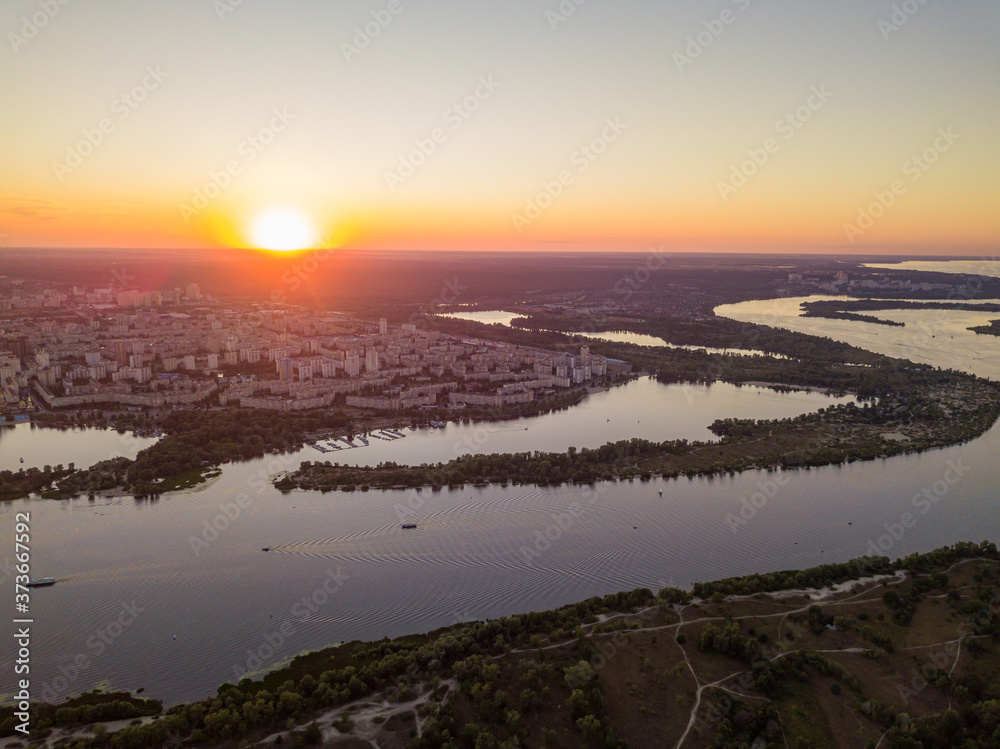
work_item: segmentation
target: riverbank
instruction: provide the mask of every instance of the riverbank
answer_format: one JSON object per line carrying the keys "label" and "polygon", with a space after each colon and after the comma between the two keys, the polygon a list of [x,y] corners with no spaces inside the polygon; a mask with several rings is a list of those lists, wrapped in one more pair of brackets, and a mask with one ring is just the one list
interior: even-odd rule
{"label": "riverbank", "polygon": [[310,443],[343,435],[365,437],[376,430],[416,428],[432,421],[474,424],[503,422],[545,415],[573,408],[591,395],[631,382],[636,375],[622,375],[595,386],[580,386],[528,403],[495,408],[442,408],[434,411],[394,412],[380,413],[356,409],[328,410],[291,414],[239,408],[168,411],[161,414],[112,414],[84,411],[74,415],[50,415],[39,423],[55,429],[101,428],[118,430],[126,443],[128,430],[145,435],[159,435],[159,440],[139,452],[134,459],[122,457],[105,460],[83,469],[72,466],[24,467],[0,473],[0,501],[17,499],[34,495],[43,499],[66,499],[79,496],[108,497],[130,494],[144,498],[193,487],[213,476],[223,464],[297,452]]}
{"label": "riverbank", "polygon": [[[152,719],[138,718],[111,736],[87,724],[79,709],[63,711],[35,704],[32,740],[47,748],[55,738],[70,736],[70,749],[97,749],[110,746],[158,749],[167,746],[222,747],[238,742],[299,745],[444,747],[455,737],[476,746],[541,738],[550,746],[622,746],[679,745],[696,734],[699,745],[844,745],[908,737],[928,742],[946,728],[952,744],[987,746],[1000,728],[990,696],[1000,689],[1000,604],[996,593],[1000,556],[994,543],[963,543],[891,562],[886,557],[863,557],[847,563],[702,583],[690,592],[671,587],[612,594],[552,610],[451,626],[431,633],[374,642],[355,642],[302,655],[282,670],[220,687],[216,696],[171,708]],[[149,703],[131,707],[114,694],[118,708],[101,707],[98,695],[87,697],[90,711],[147,711]],[[0,735],[12,736],[14,720],[9,707],[0,716]],[[12,748],[17,736],[0,743]]]}
{"label": "riverbank", "polygon": [[811,467],[882,458],[967,442],[986,432],[1000,416],[1000,389],[994,384],[959,375],[917,387],[904,394],[893,392],[861,407],[848,403],[790,419],[760,421],[724,419],[709,428],[722,439],[718,442],[675,440],[663,442],[636,439],[609,443],[598,449],[572,449],[565,453],[523,453],[465,456],[442,463],[411,466],[385,464],[375,467],[342,466],[332,462],[305,462],[296,470],[275,479],[274,486],[282,491],[301,490],[338,491],[495,484],[536,485],[694,476],[713,476],[757,469],[773,470]]}

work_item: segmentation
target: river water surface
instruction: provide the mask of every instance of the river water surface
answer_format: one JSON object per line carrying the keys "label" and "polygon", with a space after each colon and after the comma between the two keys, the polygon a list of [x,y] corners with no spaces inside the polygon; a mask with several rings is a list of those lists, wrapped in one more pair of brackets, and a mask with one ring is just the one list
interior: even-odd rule
{"label": "river water surface", "polygon": [[[307,459],[371,461],[382,448],[374,446],[323,456],[313,450],[228,466],[209,485],[146,502],[125,498],[57,502],[19,501],[0,506],[1,537],[10,539],[16,512],[31,511],[34,575],[55,575],[59,584],[32,592],[34,687],[36,698],[56,699],[100,685],[137,689],[172,703],[213,693],[219,684],[330,643],[425,631],[455,622],[539,610],[636,586],[688,585],[695,581],[841,561],[878,549],[894,557],[959,541],[999,539],[1000,427],[986,435],[967,445],[892,459],[792,472],[750,472],[732,477],[602,483],[592,487],[501,487],[373,492],[275,492],[266,479]],[[788,394],[718,385],[697,391],[639,380],[624,388],[594,395],[578,409],[501,426],[528,432],[477,433],[486,440],[477,450],[562,449],[640,434],[696,438],[717,417],[801,412],[831,402],[818,394]],[[971,313],[878,313],[914,323],[899,329],[846,321],[800,320],[795,303],[751,302],[719,310],[728,317],[828,334],[863,347],[995,377],[1000,373],[1000,339],[963,332]],[[449,460],[477,427],[464,426],[385,443],[402,461]],[[10,647],[0,652],[0,691],[11,692]],[[918,521],[896,539],[889,534],[907,511]],[[5,435],[4,454],[19,447]],[[419,523],[415,531],[398,527],[409,520]],[[122,615],[123,606],[134,606],[135,616]]]}

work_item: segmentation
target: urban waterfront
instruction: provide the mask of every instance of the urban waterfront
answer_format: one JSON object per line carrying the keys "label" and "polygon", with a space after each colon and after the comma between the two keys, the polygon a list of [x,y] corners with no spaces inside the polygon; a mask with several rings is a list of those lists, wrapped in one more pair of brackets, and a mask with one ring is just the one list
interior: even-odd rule
{"label": "urban waterfront", "polygon": [[[316,451],[227,465],[221,476],[200,487],[151,501],[128,498],[7,503],[2,509],[4,525],[28,507],[38,530],[33,569],[60,577],[60,584],[35,594],[38,681],[62,696],[100,685],[145,690],[172,703],[204,695],[244,671],[271,667],[299,652],[337,642],[425,631],[456,622],[549,608],[595,595],[640,586],[684,585],[725,576],[843,561],[875,550],[894,556],[964,540],[995,538],[1000,530],[994,507],[1000,469],[995,460],[1000,431],[996,425],[982,438],[961,446],[885,460],[789,472],[750,472],[726,477],[605,483],[589,487],[501,487],[373,492],[276,492],[267,480]],[[943,333],[922,343],[921,356],[996,378],[997,340],[983,335],[966,349],[956,345],[966,313],[930,314]],[[881,345],[868,324],[826,320],[846,339],[864,347]],[[705,400],[684,405],[705,424],[720,415],[708,403],[725,388],[714,384]],[[750,320],[773,309],[773,302],[752,303],[719,311]],[[126,605],[142,609],[127,628],[111,627]],[[450,451],[457,435],[440,429],[438,446]],[[733,389],[736,399],[758,400],[753,388]],[[420,435],[408,432],[398,447],[419,445]],[[909,511],[918,521],[901,532],[900,518]],[[401,531],[401,521],[418,521],[417,530]],[[563,419],[573,410],[539,418]],[[583,441],[570,432],[565,444]]]}

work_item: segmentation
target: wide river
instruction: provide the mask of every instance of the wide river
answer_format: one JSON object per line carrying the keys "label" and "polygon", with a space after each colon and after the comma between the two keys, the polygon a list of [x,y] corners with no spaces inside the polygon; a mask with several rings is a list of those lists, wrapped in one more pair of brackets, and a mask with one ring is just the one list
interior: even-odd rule
{"label": "wide river", "polygon": [[[593,487],[501,487],[355,493],[275,492],[265,479],[307,458],[355,462],[447,460],[458,453],[593,445],[627,436],[707,438],[706,425],[719,416],[793,415],[832,402],[823,395],[803,393],[784,395],[752,388],[663,386],[641,379],[625,387],[593,395],[579,408],[500,426],[496,431],[468,425],[408,434],[404,439],[324,456],[312,449],[229,466],[207,486],[146,502],[130,499],[16,502],[0,507],[1,538],[11,540],[15,513],[31,511],[33,575],[57,575],[60,583],[32,593],[34,695],[51,699],[99,686],[137,689],[172,703],[213,693],[219,684],[330,643],[420,632],[452,623],[541,609],[636,586],[688,585],[694,581],[848,560],[877,548],[893,557],[958,541],[999,538],[1000,427],[967,445],[886,460],[786,473],[749,472],[734,477],[604,483]],[[868,348],[996,377],[1000,374],[1000,339],[966,332],[971,312],[877,313],[915,323],[903,328],[797,318],[797,300],[743,303],[719,311],[736,319],[815,331]],[[11,691],[11,648],[2,649],[0,692]],[[10,580],[10,551],[3,549],[1,577]],[[18,446],[10,434],[3,436],[4,457]],[[904,530],[898,520],[909,511],[917,523]],[[416,531],[399,529],[405,519],[419,522]]]}

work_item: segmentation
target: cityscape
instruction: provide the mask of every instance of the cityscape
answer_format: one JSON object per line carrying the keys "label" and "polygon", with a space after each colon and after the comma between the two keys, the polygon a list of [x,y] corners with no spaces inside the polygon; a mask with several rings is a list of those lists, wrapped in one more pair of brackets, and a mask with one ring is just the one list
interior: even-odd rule
{"label": "cityscape", "polygon": [[229,405],[286,412],[340,406],[395,412],[423,408],[499,407],[532,402],[568,388],[597,382],[632,369],[627,363],[591,353],[586,345],[575,355],[447,334],[410,323],[390,327],[385,318],[370,323],[338,312],[325,313],[260,304],[234,305],[203,297],[196,282],[180,290],[116,293],[108,289],[14,289],[10,297],[0,297],[0,312],[31,311],[31,315],[3,329],[0,364],[6,411],[13,417],[40,407],[51,410],[102,405],[140,410],[201,405]]}
{"label": "cityscape", "polygon": [[0,71],[7,107],[0,134],[0,606],[0,749],[990,749],[1000,745],[1000,2],[962,0],[700,0],[696,2],[381,0],[147,0],[8,0],[0,5]]}

